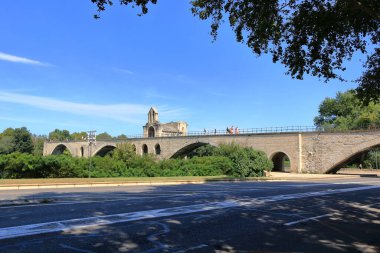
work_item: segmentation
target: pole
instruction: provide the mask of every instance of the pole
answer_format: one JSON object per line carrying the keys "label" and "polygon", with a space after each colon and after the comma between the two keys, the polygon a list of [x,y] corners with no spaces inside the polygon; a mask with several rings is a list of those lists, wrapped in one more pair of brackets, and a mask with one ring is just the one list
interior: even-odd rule
{"label": "pole", "polygon": [[92,160],[91,149],[91,142],[89,142],[89,163],[88,174],[88,178],[91,178],[91,173],[90,175],[91,168],[91,164],[92,166],[91,162],[92,162],[91,158]]}
{"label": "pole", "polygon": [[91,178],[91,173],[92,157],[92,153],[91,148],[92,144],[96,145],[96,131],[87,131],[87,137],[89,148],[88,146],[89,152],[89,163],[88,174],[88,178]]}

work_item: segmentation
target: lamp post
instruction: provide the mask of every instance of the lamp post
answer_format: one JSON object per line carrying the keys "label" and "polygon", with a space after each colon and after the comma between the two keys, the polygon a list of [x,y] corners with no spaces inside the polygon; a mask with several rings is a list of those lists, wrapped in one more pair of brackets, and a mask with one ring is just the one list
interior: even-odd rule
{"label": "lamp post", "polygon": [[91,173],[90,175],[91,167],[91,163],[92,153],[91,148],[92,144],[96,145],[96,131],[94,130],[92,131],[87,131],[88,151],[89,149],[89,164],[88,173],[88,177],[91,178]]}

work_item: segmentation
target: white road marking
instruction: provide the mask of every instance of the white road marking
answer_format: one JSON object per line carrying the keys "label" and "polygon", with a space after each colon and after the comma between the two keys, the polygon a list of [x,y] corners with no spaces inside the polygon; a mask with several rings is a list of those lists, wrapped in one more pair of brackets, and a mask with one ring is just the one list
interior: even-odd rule
{"label": "white road marking", "polygon": [[77,248],[64,244],[60,244],[60,245],[62,248],[71,250],[76,252],[87,253],[95,253],[95,252],[87,250],[85,250]]}
{"label": "white road marking", "polygon": [[380,188],[380,184],[375,186],[367,186],[330,190],[292,194],[255,198],[247,200],[243,200],[216,202],[194,205],[176,207],[143,211],[117,214],[83,218],[50,222],[3,228],[0,229],[0,240],[4,239],[48,233],[61,231],[65,231],[92,226],[105,225],[126,222],[164,217],[216,210],[235,207],[248,206],[263,204],[270,202],[289,200],[303,198],[324,196],[328,195]]}
{"label": "white road marking", "polygon": [[176,253],[184,253],[190,251],[192,251],[203,248],[208,247],[208,245],[206,244],[199,244],[201,245],[191,247],[187,249],[173,252]]}
{"label": "white road marking", "polygon": [[290,226],[303,222],[307,221],[312,220],[316,221],[317,220],[320,218],[327,217],[327,216],[331,216],[333,214],[326,214],[322,215],[306,218],[299,220],[290,222],[283,224],[286,226]]}

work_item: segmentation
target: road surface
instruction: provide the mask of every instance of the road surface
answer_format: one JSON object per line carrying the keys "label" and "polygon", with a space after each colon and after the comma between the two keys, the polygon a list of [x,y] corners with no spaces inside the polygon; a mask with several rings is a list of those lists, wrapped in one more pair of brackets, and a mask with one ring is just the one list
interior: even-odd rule
{"label": "road surface", "polygon": [[19,190],[0,190],[0,252],[128,252],[253,252],[380,252],[380,178],[359,178],[333,179],[302,182],[281,181],[277,182],[224,182],[168,186],[133,186],[113,187]]}

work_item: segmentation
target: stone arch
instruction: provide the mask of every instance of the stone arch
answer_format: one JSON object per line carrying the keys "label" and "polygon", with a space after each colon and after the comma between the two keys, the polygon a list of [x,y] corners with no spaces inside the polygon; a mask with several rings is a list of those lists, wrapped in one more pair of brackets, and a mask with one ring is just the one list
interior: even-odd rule
{"label": "stone arch", "polygon": [[186,145],[174,153],[170,158],[182,158],[184,157],[192,151],[199,147],[204,146],[208,144],[211,145],[216,146],[218,146],[211,143],[205,142],[197,142]]}
{"label": "stone arch", "polygon": [[148,129],[148,137],[152,137],[150,138],[155,137],[155,130],[153,126],[150,126]]}
{"label": "stone arch", "polygon": [[288,155],[285,153],[280,151],[271,155],[270,158],[271,159],[273,163],[273,167],[272,171],[285,172],[290,172],[291,168],[291,161],[289,155]]}
{"label": "stone arch", "polygon": [[370,146],[366,148],[363,148],[359,150],[347,157],[341,160],[332,167],[325,172],[327,174],[334,174],[342,168],[343,168],[344,165],[354,160],[372,149],[376,148],[380,148],[380,142],[379,144]]}
{"label": "stone arch", "polygon": [[143,156],[144,154],[148,154],[148,146],[145,144],[143,144],[142,147],[142,152]]}
{"label": "stone arch", "polygon": [[159,143],[158,142],[155,146],[155,153],[156,155],[160,155],[161,153],[161,147]]}
{"label": "stone arch", "polygon": [[93,153],[94,155],[92,156],[99,156],[103,157],[107,155],[109,152],[113,151],[116,147],[117,146],[110,145],[106,145],[102,147],[101,147]]}
{"label": "stone arch", "polygon": [[63,154],[66,150],[67,151],[72,155],[72,152],[71,151],[67,146],[63,144],[58,144],[60,145],[57,145],[54,149],[51,154],[54,155],[59,155]]}

